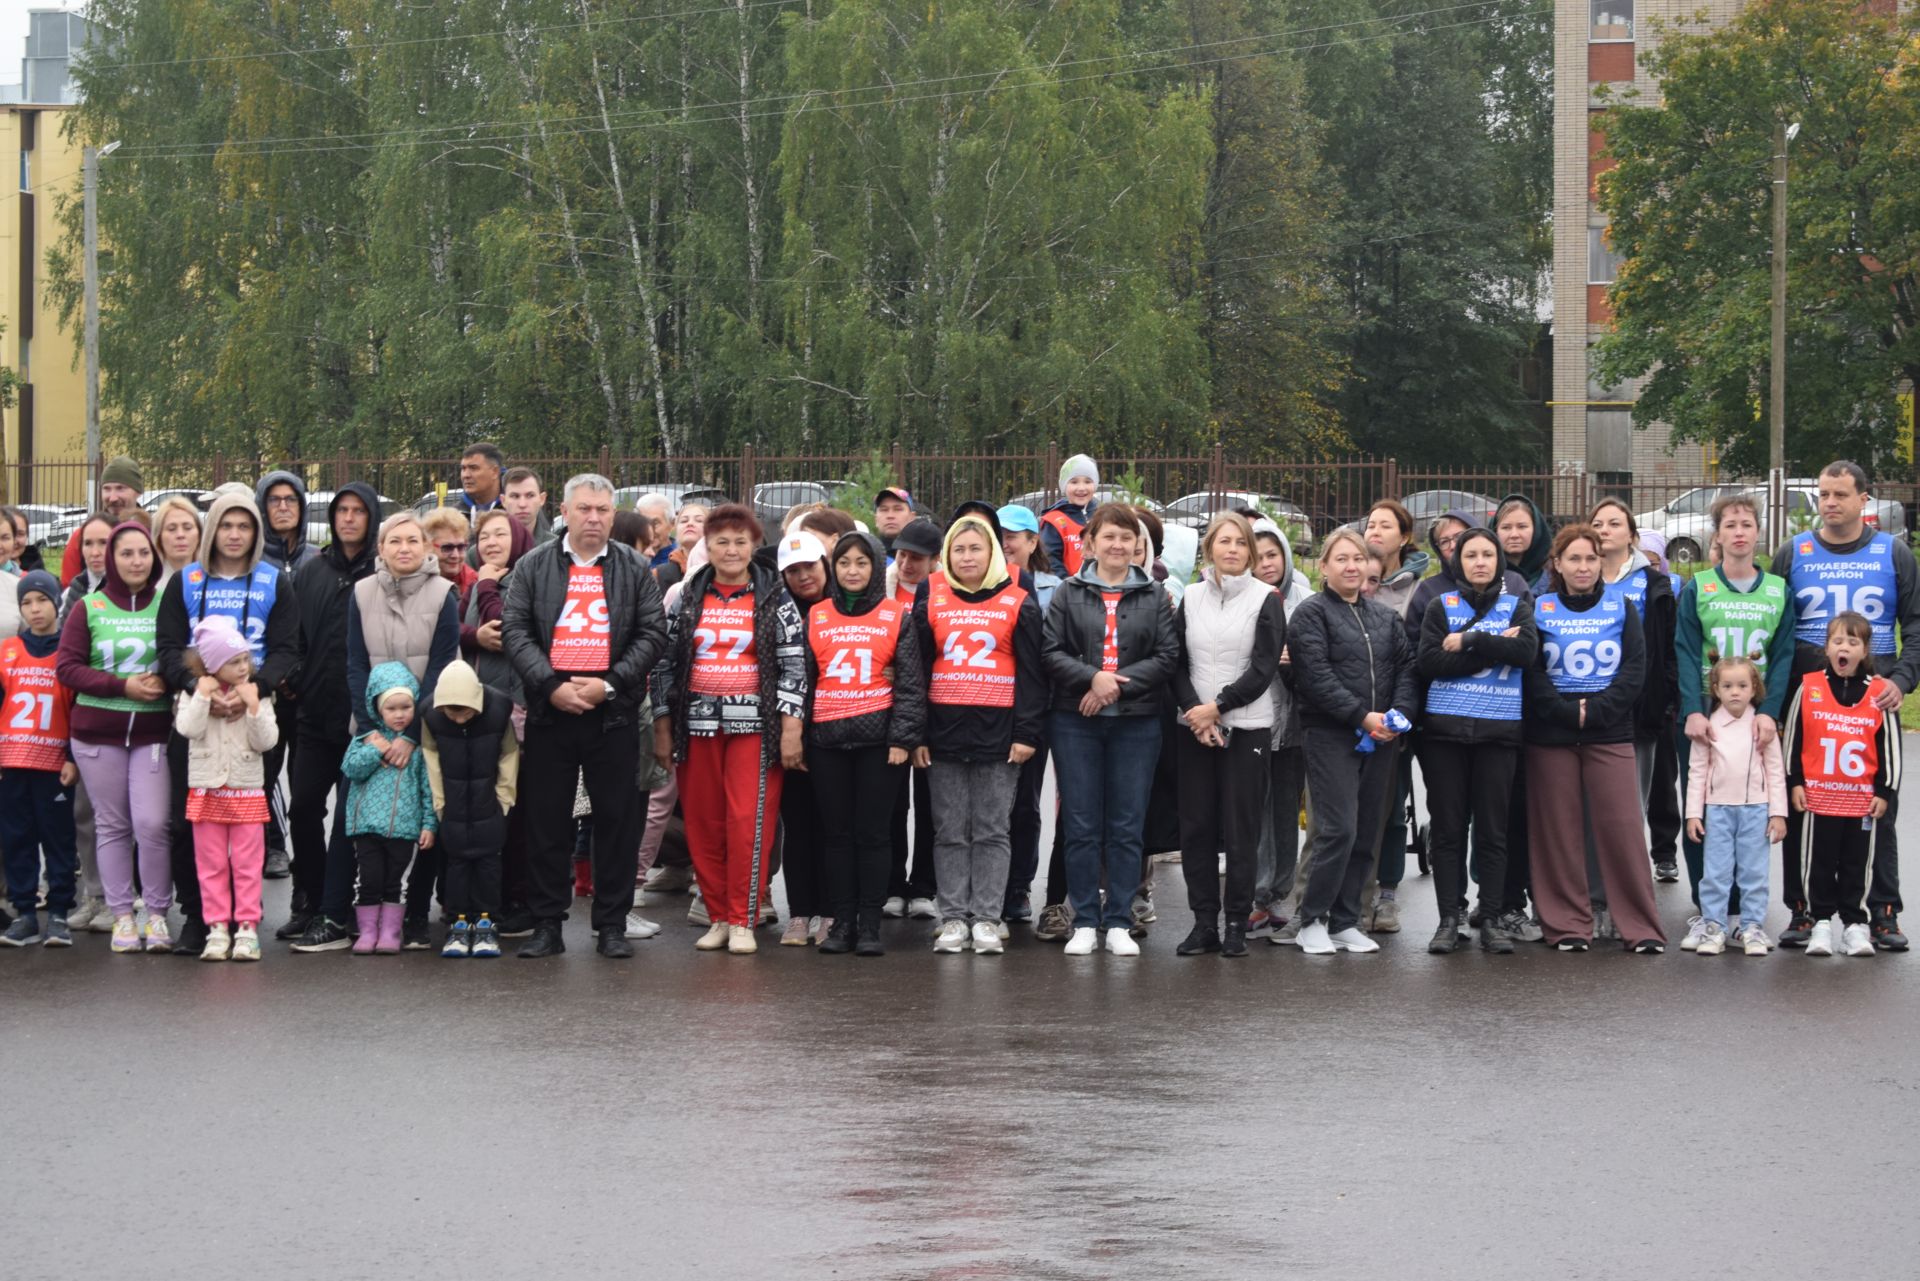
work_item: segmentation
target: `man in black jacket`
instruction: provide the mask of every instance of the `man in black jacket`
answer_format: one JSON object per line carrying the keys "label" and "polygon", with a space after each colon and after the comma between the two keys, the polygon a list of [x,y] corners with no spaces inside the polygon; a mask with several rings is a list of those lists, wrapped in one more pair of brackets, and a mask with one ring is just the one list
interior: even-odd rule
{"label": "man in black jacket", "polygon": [[565,951],[560,929],[571,900],[572,806],[575,778],[583,773],[594,817],[592,923],[602,957],[631,957],[624,926],[632,903],[645,808],[637,784],[641,745],[639,712],[652,668],[666,641],[666,626],[655,578],[632,548],[608,543],[613,514],[613,486],[605,477],[586,473],[568,480],[562,501],[567,534],[524,555],[511,578],[502,616],[502,643],[525,687],[528,708],[522,788],[526,810],[530,909],[535,919],[534,933],[518,953],[523,958],[547,957]]}
{"label": "man in black jacket", "polygon": [[[299,659],[299,610],[286,574],[264,560],[265,528],[251,495],[240,486],[225,486],[216,495],[207,514],[199,558],[169,579],[158,607],[156,642],[161,674],[170,693],[189,691],[207,681],[215,716],[234,720],[246,712],[238,693],[220,693],[211,677],[198,675],[187,663],[193,624],[212,613],[230,617],[249,644],[255,667],[254,683],[262,700],[268,698],[292,675]],[[171,859],[176,896],[186,920],[174,950],[178,954],[199,956],[206,938],[191,829],[186,819],[187,740],[173,732],[168,745],[172,782]]]}
{"label": "man in black jacket", "polygon": [[[329,503],[330,544],[295,574],[293,588],[300,614],[301,662],[293,681],[295,720],[289,823],[295,857],[292,911],[276,937],[292,939],[295,952],[329,951],[346,947],[355,873],[353,849],[344,832],[345,803],[339,766],[351,736],[346,677],[347,604],[354,585],[375,571],[371,526],[379,503],[372,487],[356,481],[345,484]],[[336,798],[330,836],[325,823],[328,796]]]}

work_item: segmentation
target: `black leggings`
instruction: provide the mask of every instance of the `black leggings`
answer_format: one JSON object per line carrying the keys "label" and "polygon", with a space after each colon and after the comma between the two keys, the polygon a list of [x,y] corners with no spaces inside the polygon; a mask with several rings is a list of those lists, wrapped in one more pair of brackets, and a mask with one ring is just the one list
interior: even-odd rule
{"label": "black leggings", "polygon": [[359,892],[356,901],[358,907],[400,903],[406,871],[413,858],[414,841],[370,835],[359,835],[353,838],[359,866]]}
{"label": "black leggings", "polygon": [[[890,887],[893,809],[874,800],[895,794],[908,767],[887,765],[888,748],[879,746],[853,749],[810,748],[808,756],[813,798],[817,808],[827,901],[837,922],[856,919],[875,925]],[[921,857],[931,865],[930,844]]]}
{"label": "black leggings", "polygon": [[1226,923],[1245,925],[1251,912],[1257,871],[1259,843],[1267,796],[1271,731],[1265,727],[1233,731],[1225,748],[1203,747],[1183,725],[1175,735],[1181,801],[1180,824],[1183,874],[1196,925],[1218,927],[1222,909],[1221,879],[1216,870],[1215,854],[1223,848],[1226,854],[1224,907]]}
{"label": "black leggings", "polygon": [[1467,904],[1466,847],[1470,822],[1483,914],[1500,915],[1507,886],[1507,830],[1517,751],[1512,745],[1428,740],[1421,743],[1419,753],[1430,819],[1429,847],[1436,898],[1440,916],[1464,915]]}
{"label": "black leggings", "polygon": [[810,761],[808,771],[788,771],[783,778],[780,808],[781,834],[780,866],[784,879],[789,916],[803,920],[813,917],[833,915],[831,898],[825,881],[822,825],[814,795]]}

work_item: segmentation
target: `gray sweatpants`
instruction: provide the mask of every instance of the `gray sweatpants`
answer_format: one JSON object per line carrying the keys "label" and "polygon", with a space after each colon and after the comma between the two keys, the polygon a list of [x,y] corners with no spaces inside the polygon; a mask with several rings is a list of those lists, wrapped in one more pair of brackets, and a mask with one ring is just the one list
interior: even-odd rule
{"label": "gray sweatpants", "polygon": [[934,824],[934,864],[941,921],[999,922],[1003,911],[1011,857],[1009,823],[1021,768],[1008,762],[966,763],[934,759],[928,772]]}

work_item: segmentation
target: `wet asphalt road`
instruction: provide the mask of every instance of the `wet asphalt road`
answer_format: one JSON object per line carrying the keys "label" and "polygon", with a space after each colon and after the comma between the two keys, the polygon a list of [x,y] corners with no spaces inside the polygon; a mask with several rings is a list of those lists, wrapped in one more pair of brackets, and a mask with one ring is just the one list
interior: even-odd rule
{"label": "wet asphalt road", "polygon": [[[569,923],[567,956],[546,962],[294,956],[273,942],[259,966],[109,955],[103,935],[69,950],[0,953],[0,1075],[12,1103],[0,1195],[12,1238],[5,1275],[62,1277],[223,1259],[253,1275],[302,1277],[535,1276],[970,1278],[1617,1276],[1756,1269],[1776,1277],[1854,1265],[1886,1278],[1920,1269],[1920,1222],[1908,1160],[1920,1149],[1920,955],[1873,960],[1556,954],[1528,945],[1513,957],[1425,955],[1435,916],[1427,879],[1403,887],[1405,930],[1373,957],[1310,958],[1260,942],[1243,962],[1171,955],[1188,922],[1179,867],[1157,868],[1159,917],[1140,959],[1068,958],[1019,929],[1004,957],[933,956],[926,922],[892,922],[886,959],[833,958],[771,944],[753,959],[694,953],[681,897],[650,912],[670,927],[624,964],[595,958],[583,919]],[[1659,900],[1675,940],[1687,915],[1684,887],[1660,886]],[[283,919],[288,882],[269,883],[269,923]],[[1920,851],[1913,806],[1901,839]]]}

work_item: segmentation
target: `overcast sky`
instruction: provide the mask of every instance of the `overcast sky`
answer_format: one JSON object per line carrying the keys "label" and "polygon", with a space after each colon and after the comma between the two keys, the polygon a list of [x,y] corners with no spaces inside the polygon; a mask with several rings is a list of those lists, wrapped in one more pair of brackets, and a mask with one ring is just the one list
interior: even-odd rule
{"label": "overcast sky", "polygon": [[80,0],[0,0],[0,82],[18,82],[21,77],[20,62],[24,52],[24,43],[28,30],[28,13],[30,9],[60,9],[77,10],[81,8]]}

